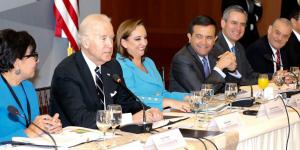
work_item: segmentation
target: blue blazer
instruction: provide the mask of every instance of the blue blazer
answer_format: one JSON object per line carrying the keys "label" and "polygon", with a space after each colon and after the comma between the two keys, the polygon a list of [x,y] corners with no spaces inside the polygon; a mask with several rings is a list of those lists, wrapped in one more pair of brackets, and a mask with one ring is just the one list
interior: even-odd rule
{"label": "blue blazer", "polygon": [[[17,116],[12,116],[8,113],[7,108],[7,106],[11,105],[16,107],[23,116],[23,112],[21,109],[18,105],[2,78],[0,76],[0,95],[1,99],[0,108],[0,142],[7,141],[11,141],[13,136],[14,137],[25,137],[27,136],[24,131],[26,128],[26,122],[24,118]],[[32,83],[27,80],[23,81],[22,81],[26,94],[30,104],[31,112],[31,121],[33,122],[35,118],[39,115],[39,111],[38,100],[35,90],[32,84]],[[27,116],[28,116],[27,109],[26,97],[22,87],[20,85],[18,86],[12,86],[12,88],[16,94],[16,95],[19,99],[22,106],[26,115]]]}
{"label": "blue blazer", "polygon": [[151,107],[157,108],[161,110],[163,109],[163,99],[166,98],[174,99],[179,101],[183,101],[184,97],[188,94],[186,93],[174,92],[168,92],[165,88],[162,81],[161,77],[154,63],[150,58],[146,57],[143,63],[148,72],[148,73],[145,72],[139,69],[132,61],[127,58],[122,57],[119,53],[116,57],[117,60],[120,64],[122,68],[123,76],[127,87],[137,96],[147,105]]}

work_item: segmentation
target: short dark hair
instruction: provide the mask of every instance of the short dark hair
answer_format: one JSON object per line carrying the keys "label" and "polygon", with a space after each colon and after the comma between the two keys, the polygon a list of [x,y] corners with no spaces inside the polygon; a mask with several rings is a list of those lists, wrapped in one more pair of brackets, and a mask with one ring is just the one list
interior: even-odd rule
{"label": "short dark hair", "polygon": [[28,32],[24,31],[20,31],[18,32],[14,30],[10,29],[3,29],[5,30],[0,30],[0,73],[6,72],[14,68],[13,64],[14,64],[17,58],[21,59],[25,56],[27,48],[30,46],[31,50],[30,54],[36,53],[36,44],[34,39]]}
{"label": "short dark hair", "polygon": [[196,25],[206,26],[213,25],[215,28],[216,29],[216,33],[214,34],[217,34],[217,25],[216,23],[211,17],[207,16],[198,16],[194,18],[193,18],[189,25],[188,29],[188,33],[192,34],[193,32],[193,27]]}

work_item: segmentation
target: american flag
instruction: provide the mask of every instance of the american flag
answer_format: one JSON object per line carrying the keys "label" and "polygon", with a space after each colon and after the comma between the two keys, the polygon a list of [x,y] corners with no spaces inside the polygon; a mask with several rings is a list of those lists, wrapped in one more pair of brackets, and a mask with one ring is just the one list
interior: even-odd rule
{"label": "american flag", "polygon": [[[54,8],[54,14],[56,22],[55,32],[55,36],[60,37],[66,38],[68,39],[70,44],[69,44],[71,48],[75,51],[79,50],[79,45],[78,40],[79,42],[78,33],[78,17],[79,13],[78,8],[78,0],[54,0],[54,5],[53,10]],[[68,52],[70,49],[69,47]]]}

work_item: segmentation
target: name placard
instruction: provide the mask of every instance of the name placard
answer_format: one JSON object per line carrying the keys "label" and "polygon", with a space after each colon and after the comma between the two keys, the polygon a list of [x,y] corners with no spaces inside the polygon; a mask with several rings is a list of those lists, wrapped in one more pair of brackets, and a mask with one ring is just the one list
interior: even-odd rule
{"label": "name placard", "polygon": [[217,117],[213,119],[211,125],[214,125],[215,124],[219,130],[224,131],[228,130],[233,128],[240,127],[242,122],[240,118],[240,116],[238,112],[234,112],[234,113],[227,114],[222,116]]}
{"label": "name placard", "polygon": [[133,122],[132,118],[133,120],[132,115],[131,113],[130,113],[122,113],[121,127],[123,125],[134,123]]}
{"label": "name placard", "polygon": [[271,118],[273,118],[281,114],[285,113],[285,109],[283,103],[279,100],[273,100],[269,102],[261,105],[258,112],[257,117],[266,116],[270,119]]}
{"label": "name placard", "polygon": [[177,129],[169,130],[165,132],[156,134],[149,137],[144,147],[144,149],[148,150],[152,149],[151,150],[155,149],[158,150],[171,149],[175,149],[182,148],[186,146],[186,143],[181,133],[178,128]]}
{"label": "name placard", "polygon": [[300,94],[296,94],[296,95],[291,96],[289,103],[290,106],[296,107],[300,109]]}

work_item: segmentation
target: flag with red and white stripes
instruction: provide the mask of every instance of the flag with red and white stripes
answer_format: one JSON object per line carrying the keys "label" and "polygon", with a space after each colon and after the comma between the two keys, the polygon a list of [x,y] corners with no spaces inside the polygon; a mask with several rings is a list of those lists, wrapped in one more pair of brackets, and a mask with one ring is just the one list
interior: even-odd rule
{"label": "flag with red and white stripes", "polygon": [[53,6],[55,18],[56,19],[55,36],[60,37],[66,38],[68,39],[73,50],[77,51],[79,49],[78,26],[78,17],[79,13],[78,8],[78,0],[54,0],[54,8]]}

